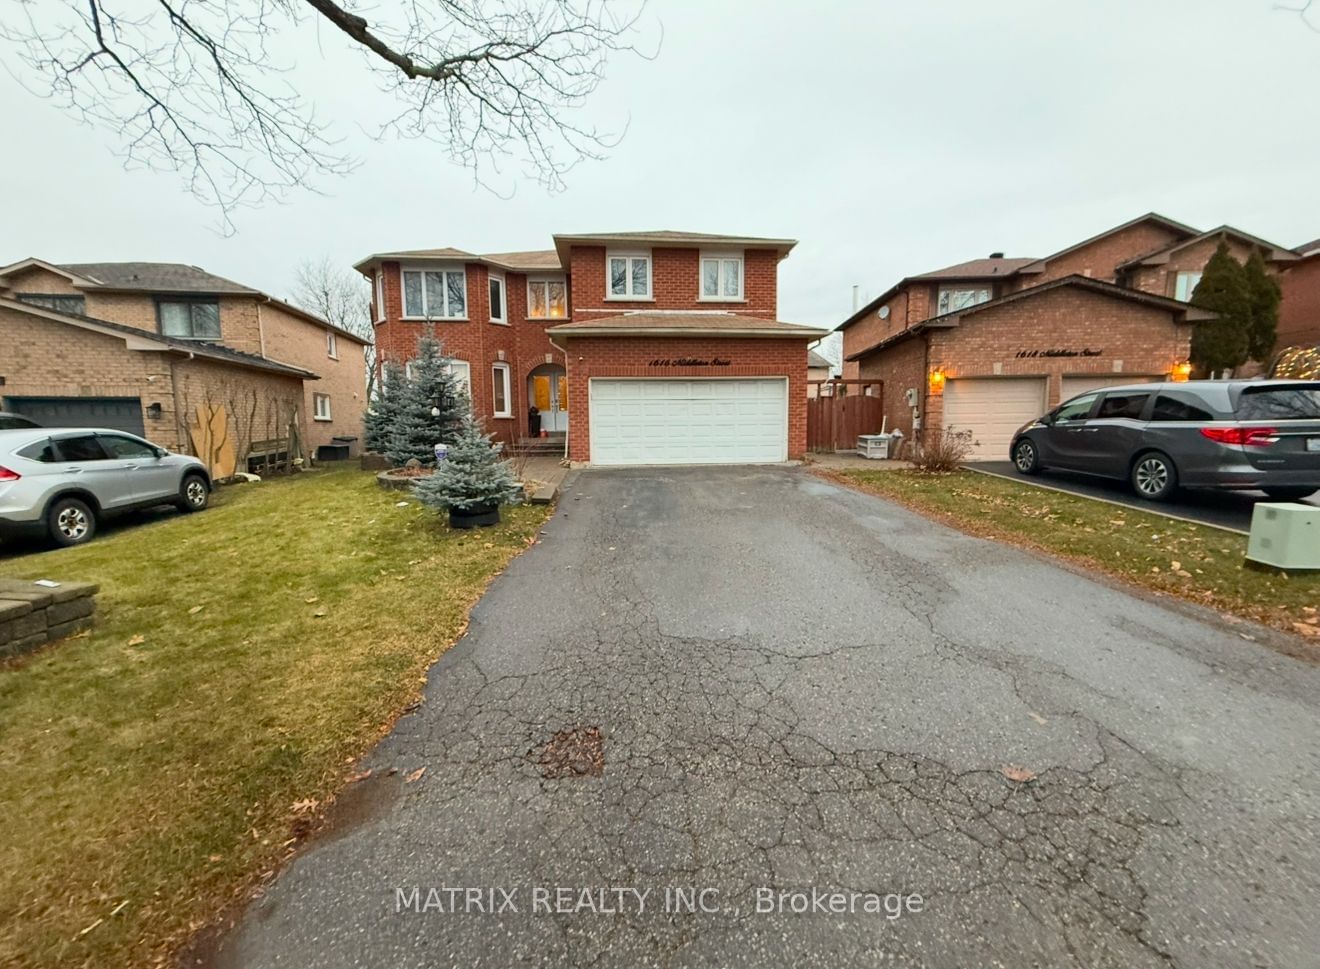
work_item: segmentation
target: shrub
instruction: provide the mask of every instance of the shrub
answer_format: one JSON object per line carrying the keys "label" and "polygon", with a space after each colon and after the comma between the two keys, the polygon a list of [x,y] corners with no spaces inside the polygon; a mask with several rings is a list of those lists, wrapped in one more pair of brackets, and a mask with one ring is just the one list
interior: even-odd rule
{"label": "shrub", "polygon": [[943,429],[936,429],[915,443],[912,461],[916,468],[924,472],[947,473],[958,470],[971,454],[977,445],[970,430],[956,431],[951,426]]}

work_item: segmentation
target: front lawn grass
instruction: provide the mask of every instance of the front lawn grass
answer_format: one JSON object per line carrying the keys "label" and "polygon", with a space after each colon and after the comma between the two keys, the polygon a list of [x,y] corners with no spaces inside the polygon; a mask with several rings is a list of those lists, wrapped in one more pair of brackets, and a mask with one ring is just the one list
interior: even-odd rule
{"label": "front lawn grass", "polygon": [[0,560],[0,575],[100,582],[98,625],[91,631],[0,670],[0,965],[47,967],[149,965],[167,957],[195,928],[273,869],[290,850],[291,830],[342,786],[354,763],[420,693],[425,670],[463,630],[469,609],[495,574],[532,541],[549,514],[543,507],[506,508],[502,526],[465,533],[451,532],[440,515],[379,489],[370,473],[335,469],[221,491],[212,510],[114,531],[81,548]]}
{"label": "front lawn grass", "polygon": [[[1320,622],[1320,574],[1284,575],[1243,566],[1247,537],[1208,527],[968,471],[942,475],[910,471],[845,470],[825,475],[861,490],[897,501],[968,532],[1053,554],[1139,585],[1291,632],[1315,635],[1320,629],[1307,629]],[[1302,649],[1297,653],[1320,659],[1320,649]]]}

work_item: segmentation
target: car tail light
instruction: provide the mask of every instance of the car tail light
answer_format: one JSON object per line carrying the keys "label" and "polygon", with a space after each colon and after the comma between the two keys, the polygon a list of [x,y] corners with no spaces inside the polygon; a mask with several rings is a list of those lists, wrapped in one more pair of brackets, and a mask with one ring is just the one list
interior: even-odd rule
{"label": "car tail light", "polygon": [[0,482],[10,482],[19,480],[22,476],[0,465]]}
{"label": "car tail light", "polygon": [[1258,447],[1269,447],[1278,441],[1276,429],[1267,427],[1202,427],[1199,432],[1207,438],[1223,444]]}

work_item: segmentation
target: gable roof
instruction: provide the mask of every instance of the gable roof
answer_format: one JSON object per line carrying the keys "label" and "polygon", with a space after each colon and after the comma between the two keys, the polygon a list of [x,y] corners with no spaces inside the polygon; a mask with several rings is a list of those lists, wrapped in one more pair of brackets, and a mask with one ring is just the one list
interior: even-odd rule
{"label": "gable roof", "polygon": [[1038,261],[1033,257],[1006,258],[997,256],[971,260],[935,270],[904,277],[887,289],[879,296],[865,304],[834,329],[841,332],[862,319],[891,298],[904,287],[913,282],[966,279],[971,280],[1008,278],[1020,270],[1023,266]]}
{"label": "gable roof", "polygon": [[1155,295],[1078,274],[1071,274],[962,309],[924,320],[846,356],[845,361],[853,361],[928,330],[957,327],[964,317],[1019,301],[1031,299],[1063,287],[1074,287],[1097,293],[1103,296],[1154,307],[1176,313],[1186,322],[1196,322],[1215,318],[1216,314],[1168,297]]}
{"label": "gable roof", "polygon": [[1118,265],[1117,269],[1122,270],[1141,265],[1149,266],[1166,264],[1173,253],[1187,247],[1221,235],[1230,236],[1251,246],[1270,250],[1266,258],[1275,262],[1293,262],[1300,258],[1297,251],[1280,246],[1227,225],[1223,225],[1181,240],[1141,256],[1136,257]]}
{"label": "gable roof", "polygon": [[1048,262],[1083,248],[1109,236],[1146,222],[1156,223],[1186,238],[1201,235],[1200,230],[1168,218],[1154,212],[1150,212],[1118,225],[1110,228],[1022,267],[1018,270],[1025,274],[1043,273]]}
{"label": "gable roof", "polygon": [[665,311],[638,311],[597,319],[588,319],[556,325],[545,330],[549,334],[567,337],[578,336],[681,336],[704,335],[720,337],[794,337],[818,339],[826,335],[827,331],[818,328],[718,311],[699,312]]}
{"label": "gable roof", "polygon": [[451,247],[390,251],[374,253],[358,261],[353,268],[364,274],[373,269],[382,261],[419,262],[442,261],[457,261],[490,265],[500,269],[525,272],[556,271],[562,267],[556,250],[531,250],[511,252],[480,254]]}
{"label": "gable roof", "polygon": [[824,357],[815,350],[808,349],[808,359],[807,364],[809,368],[832,370],[833,365],[830,360]]}
{"label": "gable roof", "polygon": [[248,368],[278,373],[303,379],[319,379],[319,375],[311,371],[205,341],[185,340],[167,336],[118,323],[52,309],[39,305],[0,296],[0,307],[90,331],[123,338],[130,349],[173,352],[212,359]]}
{"label": "gable roof", "polygon": [[1309,255],[1320,250],[1320,239],[1316,239],[1295,247],[1293,251],[1304,256]]}
{"label": "gable roof", "polygon": [[556,249],[483,254],[481,258],[488,262],[507,269],[518,271],[555,271],[562,268]]}
{"label": "gable roof", "polygon": [[168,293],[225,294],[254,295],[258,291],[210,273],[196,266],[174,263],[137,262],[89,263],[59,264],[59,268],[91,282],[91,288],[104,290],[141,291]]}

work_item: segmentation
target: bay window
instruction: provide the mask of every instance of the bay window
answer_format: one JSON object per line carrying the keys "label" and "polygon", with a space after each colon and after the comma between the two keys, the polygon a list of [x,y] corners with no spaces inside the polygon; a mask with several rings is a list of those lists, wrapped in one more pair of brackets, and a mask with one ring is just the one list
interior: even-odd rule
{"label": "bay window", "polygon": [[651,299],[651,263],[649,254],[610,253],[607,258],[607,299]]}
{"label": "bay window", "polygon": [[947,288],[941,287],[939,291],[937,315],[942,315],[968,308],[981,303],[988,302],[991,298],[991,289],[987,287],[953,287]]}
{"label": "bay window", "polygon": [[700,298],[704,300],[741,300],[743,296],[743,260],[741,255],[702,254],[700,262],[701,268],[701,289]]}
{"label": "bay window", "polygon": [[564,278],[528,279],[528,319],[561,319],[568,317],[567,304],[567,288]]}
{"label": "bay window", "polygon": [[405,318],[426,319],[466,319],[466,282],[464,269],[448,269],[444,270],[404,270],[402,274]]}

